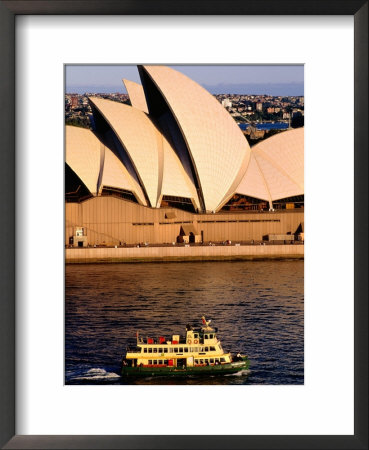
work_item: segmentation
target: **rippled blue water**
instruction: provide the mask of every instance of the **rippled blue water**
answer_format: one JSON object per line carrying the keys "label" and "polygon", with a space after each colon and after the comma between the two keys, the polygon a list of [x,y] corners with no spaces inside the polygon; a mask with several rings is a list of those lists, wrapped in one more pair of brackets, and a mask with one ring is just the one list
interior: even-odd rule
{"label": "rippled blue water", "polygon": [[[289,126],[288,123],[282,122],[267,123],[257,123],[255,127],[259,130],[268,130],[277,129],[281,130],[288,129]],[[245,123],[240,123],[239,126],[242,130],[246,130],[250,125],[251,124]]]}
{"label": "rippled blue water", "polygon": [[65,379],[67,384],[120,384],[119,367],[126,345],[135,341],[136,330],[143,336],[183,334],[186,324],[200,325],[200,319],[203,314],[218,328],[218,335],[225,351],[241,351],[249,355],[251,361],[250,372],[239,376],[229,376],[185,379],[138,379],[134,384],[304,384],[304,261],[248,261],[244,262],[207,262],[127,264],[66,265],[65,340]]}

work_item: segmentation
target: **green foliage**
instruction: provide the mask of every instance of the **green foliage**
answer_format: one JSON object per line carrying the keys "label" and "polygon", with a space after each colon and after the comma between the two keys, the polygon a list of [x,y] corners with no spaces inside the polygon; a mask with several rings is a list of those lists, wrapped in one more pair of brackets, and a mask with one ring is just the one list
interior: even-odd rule
{"label": "green foliage", "polygon": [[79,117],[75,117],[77,118],[66,118],[65,120],[65,124],[67,125],[76,126],[78,127],[90,129],[90,123],[89,119],[85,117],[81,118]]}
{"label": "green foliage", "polygon": [[291,125],[292,128],[296,128],[303,127],[304,125],[304,116],[301,115],[303,114],[299,114],[292,118]]}

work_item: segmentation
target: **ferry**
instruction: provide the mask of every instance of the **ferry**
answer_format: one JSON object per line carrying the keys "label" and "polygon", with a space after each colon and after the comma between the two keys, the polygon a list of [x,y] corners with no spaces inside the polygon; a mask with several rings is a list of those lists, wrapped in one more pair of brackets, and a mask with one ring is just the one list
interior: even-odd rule
{"label": "ferry", "polygon": [[172,335],[168,341],[164,336],[160,336],[156,339],[148,337],[144,339],[136,333],[136,346],[127,348],[126,354],[122,361],[121,377],[180,376],[199,375],[232,374],[249,369],[249,360],[247,355],[238,354],[233,355],[224,351],[220,341],[217,337],[217,328],[210,327],[210,322],[203,315],[202,320],[202,326],[197,328],[187,325],[185,335]]}

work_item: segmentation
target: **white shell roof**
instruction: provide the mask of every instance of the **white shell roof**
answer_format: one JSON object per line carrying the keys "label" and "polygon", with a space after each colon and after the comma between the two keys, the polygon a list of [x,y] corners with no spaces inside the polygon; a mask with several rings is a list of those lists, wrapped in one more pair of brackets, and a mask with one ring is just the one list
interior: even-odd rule
{"label": "white shell roof", "polygon": [[177,155],[166,139],[163,138],[164,163],[162,189],[162,195],[185,197],[193,199],[197,208],[201,207],[200,206],[195,186],[188,176],[183,167]]}
{"label": "white shell roof", "polygon": [[103,186],[107,186],[132,191],[140,203],[146,204],[143,192],[137,182],[133,179],[124,166],[111,150],[103,145],[103,144],[95,135],[92,131],[78,127],[72,126],[66,126],[66,162],[79,177],[83,182],[92,194],[96,195],[101,190]]}
{"label": "white shell roof", "polygon": [[122,163],[117,157],[109,148],[105,147],[103,174],[101,183],[101,187],[106,186],[127,190],[133,192],[137,199],[141,204],[146,205],[145,198],[141,188],[137,182],[137,181],[132,178],[125,167]]}
{"label": "white shell roof", "polygon": [[98,191],[98,182],[100,171],[100,155],[103,150],[103,146],[99,140],[90,130],[72,126],[66,126],[66,162],[82,181],[91,193],[96,195]]}
{"label": "white shell roof", "polygon": [[136,108],[121,103],[94,97],[90,98],[90,100],[105,118],[126,150],[149,199],[151,206],[155,207],[159,196],[159,163],[158,142],[161,138],[161,135],[146,114]]}
{"label": "white shell roof", "polygon": [[270,161],[273,165],[293,182],[300,187],[300,192],[303,192],[304,188],[304,129],[302,126],[301,128],[293,129],[275,135],[261,142],[251,149],[256,156]]}
{"label": "white shell roof", "polygon": [[234,120],[216,99],[198,84],[184,75],[170,68],[162,66],[143,66],[162,94],[176,119],[185,140],[193,161],[200,182],[207,212],[217,210],[231,189],[234,182],[240,175],[240,171],[246,167],[250,156],[250,149],[246,139]]}
{"label": "white shell roof", "polygon": [[[235,192],[271,202],[280,199],[304,194],[304,129],[300,128],[283,132],[263,141],[251,148],[235,121],[210,93],[184,75],[172,69],[161,66],[144,66],[168,105],[184,137],[202,192],[207,211],[217,211]],[[201,207],[194,183],[171,145],[152,120],[142,109],[148,108],[142,86],[124,79],[133,106],[95,97],[89,99],[104,117],[127,153],[123,157],[124,163],[89,130],[70,126],[66,126],[66,162],[81,179],[92,194],[97,195],[104,185],[132,191],[140,203],[147,206],[160,207],[162,195],[192,198],[196,208]]]}
{"label": "white shell roof", "polygon": [[125,86],[129,96],[130,101],[132,106],[148,114],[148,110],[145,96],[144,91],[142,85],[139,84],[135,82],[126,79],[122,79]]}
{"label": "white shell roof", "polygon": [[255,145],[251,150],[252,156],[246,172],[241,182],[235,191],[238,193],[270,201],[304,194],[304,128],[299,128],[280,133]]}
{"label": "white shell roof", "polygon": [[256,198],[270,201],[272,200],[268,188],[266,181],[261,171],[254,155],[251,150],[251,156],[248,168],[244,176],[236,190],[237,193],[247,195]]}

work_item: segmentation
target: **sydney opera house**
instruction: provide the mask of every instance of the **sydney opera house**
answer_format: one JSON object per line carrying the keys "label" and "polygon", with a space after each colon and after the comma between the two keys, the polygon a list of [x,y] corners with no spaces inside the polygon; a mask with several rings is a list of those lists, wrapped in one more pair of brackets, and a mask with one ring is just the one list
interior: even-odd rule
{"label": "sydney opera house", "polygon": [[162,244],[177,242],[242,241],[262,239],[265,235],[295,235],[302,231],[304,219],[304,128],[291,129],[273,136],[251,147],[233,117],[209,92],[180,72],[164,66],[138,66],[142,85],[124,79],[131,105],[96,97],[88,98],[92,109],[91,130],[67,125],[65,134],[66,162],[66,245],[80,246],[136,244],[142,242]]}

